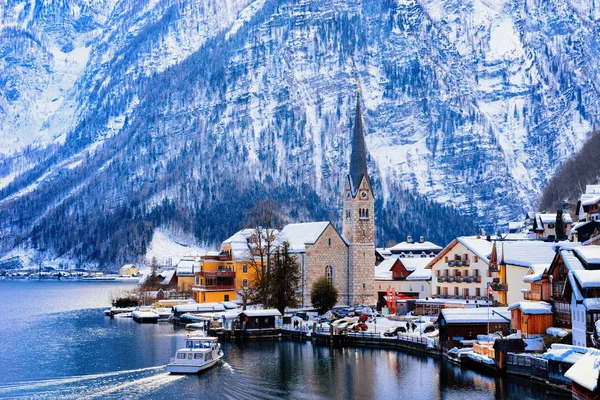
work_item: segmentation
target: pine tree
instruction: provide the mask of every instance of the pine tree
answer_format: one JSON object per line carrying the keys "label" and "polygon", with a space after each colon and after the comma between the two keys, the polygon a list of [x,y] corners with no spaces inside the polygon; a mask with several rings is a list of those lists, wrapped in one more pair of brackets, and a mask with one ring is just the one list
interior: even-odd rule
{"label": "pine tree", "polygon": [[286,241],[277,247],[273,255],[273,260],[271,270],[270,288],[267,301],[265,306],[276,308],[283,314],[286,307],[297,307],[299,298],[300,268],[295,256],[290,251],[290,243]]}
{"label": "pine tree", "polygon": [[560,240],[564,240],[566,238],[565,223],[562,209],[557,210],[555,226],[556,239]]}
{"label": "pine tree", "polygon": [[338,296],[338,291],[332,284],[327,277],[323,276],[314,283],[311,289],[311,303],[318,311],[320,316],[332,308],[337,304]]}

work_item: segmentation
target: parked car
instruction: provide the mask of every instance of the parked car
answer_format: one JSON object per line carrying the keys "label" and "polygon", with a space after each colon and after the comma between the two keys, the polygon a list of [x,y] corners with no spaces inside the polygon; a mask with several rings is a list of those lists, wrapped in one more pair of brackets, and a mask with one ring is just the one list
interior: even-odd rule
{"label": "parked car", "polygon": [[406,333],[406,328],[402,326],[399,326],[388,329],[385,333],[384,331],[383,335],[386,337],[392,337],[396,336],[400,333]]}

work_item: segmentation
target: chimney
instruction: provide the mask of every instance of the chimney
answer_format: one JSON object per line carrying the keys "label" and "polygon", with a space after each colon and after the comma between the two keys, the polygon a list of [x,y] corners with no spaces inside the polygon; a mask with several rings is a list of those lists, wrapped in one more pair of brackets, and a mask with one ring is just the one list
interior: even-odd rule
{"label": "chimney", "polygon": [[412,243],[412,238],[409,234],[407,237],[407,243]]}
{"label": "chimney", "polygon": [[420,243],[424,243],[424,238],[422,235],[420,238]]}
{"label": "chimney", "polygon": [[489,235],[487,235],[486,240],[489,242],[491,242],[491,236]]}
{"label": "chimney", "polygon": [[478,232],[477,237],[477,239],[481,239],[481,236]]}

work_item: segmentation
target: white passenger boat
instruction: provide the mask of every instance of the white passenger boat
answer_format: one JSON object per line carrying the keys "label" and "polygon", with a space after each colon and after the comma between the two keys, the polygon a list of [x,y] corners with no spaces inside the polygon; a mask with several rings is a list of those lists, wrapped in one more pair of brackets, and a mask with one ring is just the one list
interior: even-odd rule
{"label": "white passenger boat", "polygon": [[224,356],[220,345],[215,337],[187,337],[185,340],[185,347],[178,350],[167,366],[167,370],[171,373],[188,374],[194,374],[213,366]]}

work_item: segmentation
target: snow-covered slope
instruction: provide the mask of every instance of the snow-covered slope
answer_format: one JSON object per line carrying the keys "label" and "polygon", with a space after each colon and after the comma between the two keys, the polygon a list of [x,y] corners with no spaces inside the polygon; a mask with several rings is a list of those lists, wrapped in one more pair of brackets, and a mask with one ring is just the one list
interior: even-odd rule
{"label": "snow-covered slope", "polygon": [[[490,0],[374,0],[352,1],[283,0],[89,1],[82,8],[74,1],[59,5],[9,1],[6,6],[0,61],[11,73],[0,82],[2,96],[0,142],[5,143],[0,213],[5,247],[25,242],[34,247],[105,259],[63,237],[70,234],[52,228],[52,221],[62,216],[77,226],[103,218],[103,229],[123,232],[135,254],[146,247],[154,227],[176,222],[202,240],[219,241],[242,223],[243,212],[256,198],[267,195],[279,197],[290,219],[337,218],[342,177],[347,172],[356,83],[360,81],[370,168],[379,193],[378,240],[399,240],[411,224],[442,240],[455,234],[455,212],[429,204],[425,198],[457,209],[487,228],[506,222],[532,206],[540,190],[562,161],[571,155],[598,122],[600,93],[600,5],[592,0],[565,2]],[[37,48],[37,52],[20,52],[21,41]],[[137,223],[126,226],[117,222],[122,216]],[[64,94],[53,106],[53,96]],[[23,148],[33,142],[41,147]]]}

